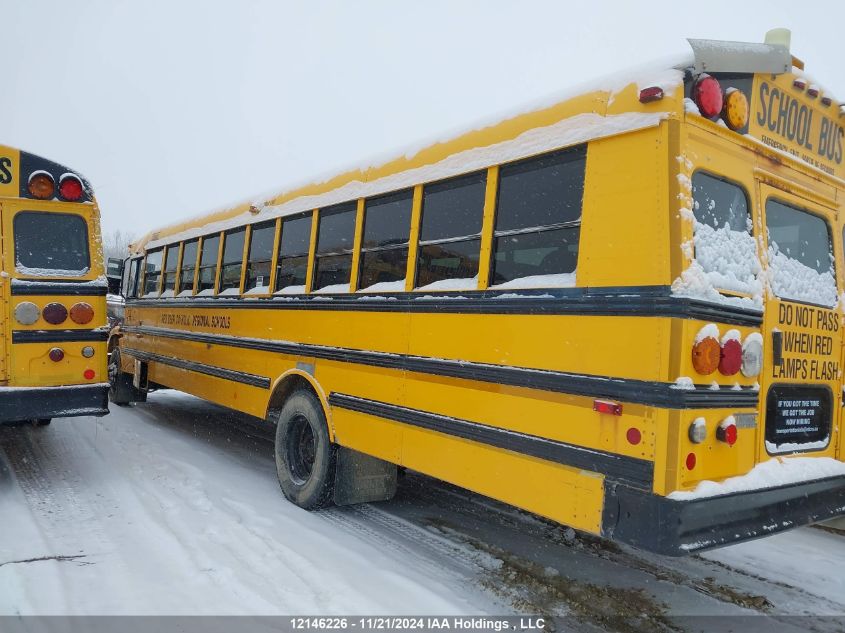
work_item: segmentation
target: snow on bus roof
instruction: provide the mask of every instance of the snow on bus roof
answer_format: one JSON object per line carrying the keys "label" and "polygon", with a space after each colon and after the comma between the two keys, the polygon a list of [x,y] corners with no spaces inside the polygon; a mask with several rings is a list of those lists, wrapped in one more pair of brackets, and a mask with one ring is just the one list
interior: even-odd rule
{"label": "snow on bus roof", "polygon": [[[688,54],[654,61],[606,76],[598,80],[571,87],[476,122],[471,126],[454,129],[415,143],[400,151],[377,155],[360,164],[343,171],[328,173],[314,179],[250,198],[236,205],[216,209],[178,224],[195,224],[195,226],[151,240],[152,232],[134,244],[133,249],[154,248],[170,243],[232,228],[254,221],[272,219],[359,198],[386,193],[421,183],[435,181],[589,140],[655,126],[669,114],[632,112],[605,116],[593,113],[581,113],[548,126],[531,129],[513,139],[455,153],[442,160],[367,182],[366,172],[402,158],[410,160],[426,149],[475,131],[487,128],[528,113],[539,111],[591,92],[606,92],[608,105],[612,103],[615,95],[634,83],[637,87],[660,86],[668,94],[683,83],[683,70],[693,64],[693,56]],[[349,180],[334,188],[319,194],[296,197],[279,204],[272,202],[307,186],[318,186],[345,175],[349,175]],[[227,213],[235,214],[218,220],[200,224],[204,218]],[[167,232],[168,226],[158,230],[159,235]],[[250,207],[258,209],[258,213],[250,212]]]}

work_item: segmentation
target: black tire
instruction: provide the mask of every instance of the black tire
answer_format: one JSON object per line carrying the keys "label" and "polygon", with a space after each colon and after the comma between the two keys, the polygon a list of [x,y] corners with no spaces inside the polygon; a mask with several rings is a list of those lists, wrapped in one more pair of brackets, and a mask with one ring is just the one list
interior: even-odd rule
{"label": "black tire", "polygon": [[38,427],[43,427],[48,425],[52,422],[52,418],[39,418],[37,419],[32,419],[31,422],[33,426]]}
{"label": "black tire", "polygon": [[131,375],[120,370],[120,354],[119,349],[115,348],[111,352],[109,360],[108,371],[110,385],[109,392],[109,400],[113,403],[119,406],[128,406],[133,400],[134,388]]}
{"label": "black tire", "polygon": [[330,442],[327,423],[320,401],[309,389],[298,389],[289,396],[281,410],[277,424],[275,444],[275,458],[279,482],[286,499],[305,509],[315,510],[332,504],[336,464],[336,446]]}

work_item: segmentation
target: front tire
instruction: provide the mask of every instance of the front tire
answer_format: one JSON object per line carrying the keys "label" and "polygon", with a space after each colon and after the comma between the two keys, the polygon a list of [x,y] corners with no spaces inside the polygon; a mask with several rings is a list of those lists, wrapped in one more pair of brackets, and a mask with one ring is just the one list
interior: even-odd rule
{"label": "front tire", "polygon": [[304,509],[313,510],[328,506],[332,503],[336,468],[336,447],[330,441],[326,419],[320,402],[311,390],[298,389],[289,396],[281,410],[277,424],[275,444],[275,459],[280,486],[286,498]]}

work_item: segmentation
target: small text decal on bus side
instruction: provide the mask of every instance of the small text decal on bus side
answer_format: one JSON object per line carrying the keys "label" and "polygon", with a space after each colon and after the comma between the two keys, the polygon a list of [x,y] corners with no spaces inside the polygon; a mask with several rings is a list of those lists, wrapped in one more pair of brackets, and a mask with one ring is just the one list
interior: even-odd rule
{"label": "small text decal on bus side", "polygon": [[161,313],[160,322],[165,325],[177,325],[218,329],[230,329],[230,317],[225,315],[193,315],[170,313]]}

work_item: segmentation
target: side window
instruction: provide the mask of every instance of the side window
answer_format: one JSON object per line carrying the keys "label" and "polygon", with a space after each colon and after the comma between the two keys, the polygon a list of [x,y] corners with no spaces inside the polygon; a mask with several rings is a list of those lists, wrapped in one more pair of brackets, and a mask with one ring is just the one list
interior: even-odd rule
{"label": "side window", "polygon": [[162,269],[162,257],[163,253],[162,248],[158,250],[147,252],[144,267],[144,280],[143,297],[158,293],[158,287]]}
{"label": "side window", "polygon": [[499,286],[513,282],[515,286],[537,282],[543,285],[571,285],[575,279],[567,275],[552,279],[548,276],[574,273],[577,263],[586,159],[586,145],[502,166],[499,178],[491,276],[491,285]]}
{"label": "side window", "polygon": [[219,234],[214,234],[216,235],[204,237],[201,243],[201,253],[200,266],[198,276],[198,281],[197,294],[213,294],[215,286],[216,273],[220,238]]}
{"label": "side window", "polygon": [[165,257],[165,262],[163,270],[162,292],[162,296],[172,296],[175,290],[176,274],[178,262],[179,250],[179,244],[167,246]]}
{"label": "side window", "polygon": [[245,286],[245,292],[256,294],[269,292],[271,265],[276,228],[276,221],[254,225],[251,232]]}
{"label": "side window", "polygon": [[137,297],[138,291],[139,273],[143,259],[139,257],[129,260],[125,266],[125,270],[129,271],[125,278],[126,282],[123,289],[123,294],[125,298]]}
{"label": "side window", "polygon": [[692,176],[694,231],[694,259],[717,289],[748,294],[760,294],[758,277],[761,270],[755,241],[753,236],[748,197],[743,186],[713,174],[697,171]]}
{"label": "side window", "polygon": [[243,265],[243,254],[246,230],[245,227],[224,233],[224,242],[218,294],[238,294],[240,290],[240,282]]}
{"label": "side window", "polygon": [[480,251],[480,240],[486,184],[486,171],[427,185],[423,188],[423,200],[417,268],[416,287],[423,289],[476,288]]}
{"label": "side window", "polygon": [[368,288],[384,290],[404,290],[404,282],[406,275],[413,191],[411,190],[371,199],[365,202],[365,209],[360,271],[359,288],[364,289]]}
{"label": "side window", "polygon": [[305,289],[313,212],[304,215],[285,219],[282,223],[277,264],[275,291],[287,293],[303,293]]}
{"label": "side window", "polygon": [[768,263],[772,290],[779,297],[832,307],[837,301],[837,295],[830,229],[826,221],[817,215],[769,197],[766,203],[766,223],[768,234]]}
{"label": "side window", "polygon": [[198,247],[198,238],[184,243],[183,250],[181,271],[180,273],[179,292],[180,296],[185,296],[193,294],[194,288],[194,280]]}
{"label": "side window", "polygon": [[319,210],[319,226],[316,250],[313,290],[322,290],[328,292],[347,292],[351,274],[352,254],[357,206],[354,201]]}

